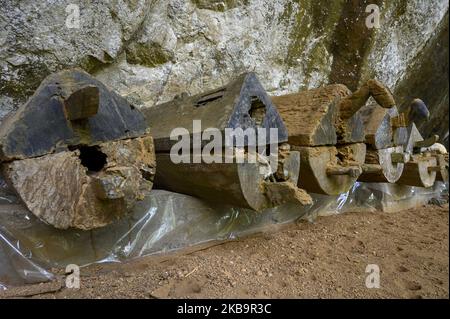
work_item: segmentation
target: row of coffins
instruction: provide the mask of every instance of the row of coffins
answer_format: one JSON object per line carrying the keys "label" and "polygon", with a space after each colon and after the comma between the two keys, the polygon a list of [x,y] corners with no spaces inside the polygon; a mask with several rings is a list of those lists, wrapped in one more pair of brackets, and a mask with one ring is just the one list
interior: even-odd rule
{"label": "row of coffins", "polygon": [[335,195],[347,192],[357,181],[393,183],[430,188],[437,179],[448,183],[448,159],[445,149],[436,144],[437,135],[424,140],[411,119],[421,113],[426,120],[428,110],[421,100],[414,100],[407,113],[399,113],[390,90],[375,80],[369,80],[353,93],[345,85],[336,84],[282,96],[269,97],[254,73],[243,74],[225,86],[193,96],[182,93],[167,103],[139,109],[82,70],[67,70],[48,76],[28,101],[18,111],[3,122],[0,128],[0,158],[3,177],[28,209],[43,221],[61,229],[76,228],[85,230],[102,227],[124,216],[154,187],[194,196],[213,203],[223,203],[231,206],[248,208],[258,211],[288,202],[309,206],[312,200],[308,193]]}

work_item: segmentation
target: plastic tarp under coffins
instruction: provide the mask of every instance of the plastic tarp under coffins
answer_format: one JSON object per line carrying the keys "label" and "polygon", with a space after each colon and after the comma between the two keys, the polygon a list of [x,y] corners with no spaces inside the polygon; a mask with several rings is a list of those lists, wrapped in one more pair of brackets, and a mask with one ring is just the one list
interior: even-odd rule
{"label": "plastic tarp under coffins", "polygon": [[303,206],[296,204],[286,204],[259,212],[225,206],[214,206],[191,196],[155,189],[136,205],[131,215],[103,228],[86,231],[73,229],[59,230],[42,222],[20,205],[14,202],[14,197],[0,195],[0,288],[50,280],[54,278],[48,269],[55,267],[63,267],[69,264],[85,265],[102,262],[120,262],[148,255],[166,253],[209,242],[238,238],[254,233],[267,231],[277,226],[303,218],[312,220],[319,215],[337,214],[347,212],[386,210],[390,211],[404,209],[427,203],[431,198],[438,198],[448,191],[446,186],[440,182],[430,189],[376,183],[376,184],[357,183],[350,191],[339,196],[313,195],[313,205]]}

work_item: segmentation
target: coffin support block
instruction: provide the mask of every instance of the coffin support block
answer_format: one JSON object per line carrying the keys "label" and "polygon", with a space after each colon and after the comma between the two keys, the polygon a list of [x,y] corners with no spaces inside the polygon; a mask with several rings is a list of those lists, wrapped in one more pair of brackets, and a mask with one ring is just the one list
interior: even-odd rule
{"label": "coffin support block", "polygon": [[423,153],[421,154],[414,154],[409,162],[405,164],[405,166],[401,178],[397,182],[397,184],[413,186],[422,187],[431,187],[434,183],[437,175],[436,171],[430,171],[429,168],[437,166],[437,159],[429,154]]}
{"label": "coffin support block", "polygon": [[299,179],[298,186],[310,192],[329,195],[338,195],[349,190],[356,181],[361,171],[361,167],[364,163],[366,148],[365,143],[356,143],[343,146],[297,147],[292,145],[292,149],[300,152],[301,156],[300,174]]}
{"label": "coffin support block", "polygon": [[396,183],[401,176],[404,168],[404,161],[393,160],[393,155],[398,154],[403,158],[404,153],[402,153],[402,146],[398,146],[385,149],[375,150],[368,150],[366,156],[365,162],[361,176],[359,176],[358,181],[365,182]]}

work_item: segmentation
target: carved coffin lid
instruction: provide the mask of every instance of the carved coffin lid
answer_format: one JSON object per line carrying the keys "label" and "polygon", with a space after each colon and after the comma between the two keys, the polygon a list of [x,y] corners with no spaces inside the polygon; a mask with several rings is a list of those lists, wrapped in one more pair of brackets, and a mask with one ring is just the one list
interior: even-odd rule
{"label": "carved coffin lid", "polygon": [[374,149],[384,149],[395,146],[394,143],[394,134],[399,130],[405,131],[407,127],[397,127],[395,124],[396,119],[398,119],[399,115],[397,108],[395,106],[390,108],[383,108],[376,103],[372,103],[366,105],[360,109],[361,116],[363,120],[365,136],[365,143],[370,145]]}
{"label": "carved coffin lid", "polygon": [[336,126],[339,104],[342,97],[350,96],[351,92],[343,85],[337,84],[333,84],[297,93],[280,96],[274,96],[272,99],[287,127],[289,135],[289,143],[299,146],[308,146],[335,145],[337,142],[337,137]]}
{"label": "carved coffin lid", "polygon": [[16,113],[5,120],[0,128],[0,161],[6,161],[36,157],[55,152],[67,150],[69,146],[84,145],[96,145],[102,142],[140,136],[146,133],[147,127],[143,115],[123,98],[108,89],[100,82],[82,70],[70,69],[49,75],[41,84],[30,99],[18,109]]}
{"label": "carved coffin lid", "polygon": [[[287,130],[277,110],[254,73],[247,73],[240,76],[226,86],[204,93],[192,96],[182,95],[169,102],[142,110],[151,129],[157,152],[167,152],[176,141],[170,141],[170,135],[173,129],[178,127],[187,129],[191,135],[193,131],[193,120],[201,120],[202,131],[208,128],[216,128],[223,132],[227,128],[240,128],[244,129],[261,127],[266,129],[267,136],[266,140],[268,141],[269,128],[278,128],[278,143],[287,141]],[[248,141],[244,140],[246,146]]]}

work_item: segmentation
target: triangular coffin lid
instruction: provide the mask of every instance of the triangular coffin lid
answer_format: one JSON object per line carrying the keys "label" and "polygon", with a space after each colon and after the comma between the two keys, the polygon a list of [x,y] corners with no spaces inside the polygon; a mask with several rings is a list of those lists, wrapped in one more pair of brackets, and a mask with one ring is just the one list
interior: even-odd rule
{"label": "triangular coffin lid", "polygon": [[[27,103],[21,106],[15,114],[5,120],[0,128],[0,160],[5,161],[16,159],[30,158],[65,150],[70,146],[85,145],[95,145],[102,142],[140,136],[145,134],[147,127],[143,115],[123,98],[108,89],[102,83],[83,71],[71,69],[52,74],[45,79]],[[87,93],[92,95],[92,91],[97,93],[93,100],[98,102],[95,110],[84,119],[80,119],[79,105],[86,104]],[[66,104],[74,95],[69,109]],[[73,113],[68,115],[68,110]]]}
{"label": "triangular coffin lid", "polygon": [[398,140],[404,147],[404,150],[407,152],[412,153],[416,142],[419,142],[424,140],[422,136],[416,126],[415,123],[410,123],[407,128],[406,133],[405,133],[400,137],[399,135]]}
{"label": "triangular coffin lid", "polygon": [[[245,130],[249,128],[263,128],[262,132],[266,134],[265,144],[287,142],[288,137],[287,130],[276,108],[254,73],[245,73],[227,85],[211,91],[193,96],[182,95],[169,102],[152,107],[143,110],[155,141],[156,152],[168,152],[175,141],[170,141],[170,135],[173,129],[178,128],[186,129],[192,136],[194,120],[201,120],[201,131],[210,128],[218,128],[223,134],[226,128],[234,129],[239,128]],[[270,128],[278,129],[278,137],[276,141],[269,141]],[[244,145],[248,146],[248,140],[244,139]],[[203,141],[203,145],[210,141]],[[239,144],[235,146],[244,146]]]}
{"label": "triangular coffin lid", "polygon": [[382,108],[378,103],[373,103],[371,104],[367,104],[358,111],[360,114],[364,125],[365,143],[370,145],[374,149],[384,149],[396,146],[394,143],[394,137],[395,131],[402,128],[392,129],[392,119],[399,116],[398,109],[394,106],[390,108]]}

